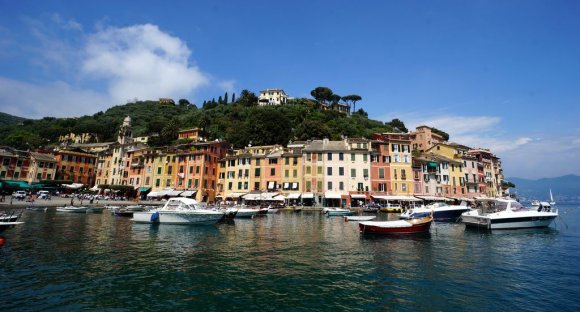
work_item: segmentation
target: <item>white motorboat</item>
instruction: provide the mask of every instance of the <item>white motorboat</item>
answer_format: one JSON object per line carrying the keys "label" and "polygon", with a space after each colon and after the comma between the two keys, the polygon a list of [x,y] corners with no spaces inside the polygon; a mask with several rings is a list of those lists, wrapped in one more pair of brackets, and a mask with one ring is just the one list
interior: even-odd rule
{"label": "white motorboat", "polygon": [[196,200],[184,197],[175,197],[168,200],[162,208],[146,211],[135,211],[133,214],[133,221],[139,223],[153,223],[176,224],[209,225],[216,223],[223,218],[224,212],[208,209],[203,209]]}
{"label": "white motorboat", "polygon": [[539,208],[535,209],[526,208],[518,202],[512,199],[494,199],[485,201],[479,208],[463,213],[460,220],[467,226],[482,228],[490,230],[505,229],[513,229],[528,228],[545,227],[549,226],[554,219],[558,216],[558,211],[553,209],[550,206],[544,207],[541,202]]}
{"label": "white motorboat", "polygon": [[346,222],[351,221],[370,221],[376,218],[378,216],[346,216],[344,217]]}
{"label": "white motorboat", "polygon": [[531,206],[534,207],[539,207],[540,205],[540,201],[538,200],[532,200],[531,202]]}
{"label": "white motorboat", "polygon": [[231,215],[232,215],[236,218],[253,218],[259,211],[259,209],[250,208],[246,208],[243,206],[239,206],[241,207],[231,207],[226,209],[226,214]]}
{"label": "white motorboat", "polygon": [[25,222],[13,221],[8,222],[0,221],[0,233],[4,232],[7,229],[15,226],[21,224],[22,224]]}
{"label": "white motorboat", "polygon": [[56,210],[57,212],[61,212],[80,213],[86,213],[88,209],[88,207],[80,206],[81,207],[69,206],[66,206],[62,207],[57,207]]}
{"label": "white motorboat", "polygon": [[92,207],[88,207],[87,212],[96,213],[102,213],[105,208],[106,207],[102,207],[90,206]]}
{"label": "white motorboat", "polygon": [[349,209],[333,207],[326,207],[328,208],[324,208],[322,212],[328,216],[328,217],[335,216],[347,216],[352,215],[352,211],[349,210]]}
{"label": "white motorboat", "polygon": [[422,208],[433,212],[433,219],[436,221],[458,221],[463,213],[464,213],[472,209],[467,206],[466,202],[463,202],[459,205],[449,205],[444,202],[436,202],[421,208],[417,208],[409,209],[402,213],[400,217],[402,219],[409,219],[411,214],[421,211]]}

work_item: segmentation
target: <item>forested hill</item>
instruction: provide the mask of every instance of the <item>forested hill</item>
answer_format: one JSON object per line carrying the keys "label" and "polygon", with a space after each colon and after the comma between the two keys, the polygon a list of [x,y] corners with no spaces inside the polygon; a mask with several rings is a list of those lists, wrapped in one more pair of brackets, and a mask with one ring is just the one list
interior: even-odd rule
{"label": "forested hill", "polygon": [[368,137],[377,132],[407,131],[404,124],[397,119],[387,123],[369,119],[362,109],[350,116],[336,111],[324,110],[314,101],[307,99],[300,99],[293,105],[259,107],[252,105],[244,105],[242,101],[231,104],[206,105],[203,109],[184,101],[176,105],[161,104],[156,101],[146,101],[117,106],[91,116],[84,116],[76,118],[59,118],[47,117],[37,120],[23,120],[17,124],[0,126],[0,144],[22,149],[41,147],[53,144],[58,141],[58,136],[70,133],[94,133],[99,135],[103,141],[115,141],[117,130],[126,116],[131,116],[134,130],[134,136],[159,135],[152,143],[156,145],[166,145],[174,143],[177,139],[177,132],[181,129],[196,127],[204,129],[206,138],[210,140],[223,139],[238,147],[246,146],[249,142],[253,145],[286,144],[291,140],[303,140],[327,137],[337,141],[341,136],[354,137]]}
{"label": "forested hill", "polygon": [[0,126],[4,126],[15,125],[20,123],[27,119],[24,118],[15,116],[1,112],[0,113]]}

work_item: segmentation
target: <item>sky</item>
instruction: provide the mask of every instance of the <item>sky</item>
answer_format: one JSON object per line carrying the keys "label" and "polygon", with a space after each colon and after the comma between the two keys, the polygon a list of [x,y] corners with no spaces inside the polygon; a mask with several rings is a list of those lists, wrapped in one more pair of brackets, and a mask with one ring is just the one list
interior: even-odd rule
{"label": "sky", "polygon": [[502,160],[505,176],[535,179],[580,173],[580,18],[580,1],[444,1],[299,1],[135,1],[60,1],[0,0],[0,111],[25,118],[76,117],[93,114],[135,100],[155,100],[159,98],[187,99],[198,106],[206,100],[247,89],[255,93],[267,88],[282,88],[290,97],[310,97],[310,91],[319,86],[327,86],[340,95],[359,94],[363,99],[355,107],[364,109],[372,119],[388,121],[399,117],[409,129],[424,124],[449,132],[451,141],[474,147],[490,148]]}

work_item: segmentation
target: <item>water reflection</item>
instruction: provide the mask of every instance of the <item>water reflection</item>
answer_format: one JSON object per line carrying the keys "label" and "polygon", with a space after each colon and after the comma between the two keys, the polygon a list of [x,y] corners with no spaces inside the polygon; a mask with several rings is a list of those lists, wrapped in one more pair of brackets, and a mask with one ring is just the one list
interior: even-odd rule
{"label": "water reflection", "polygon": [[[100,310],[322,310],[482,310],[531,309],[578,310],[575,294],[580,293],[576,280],[579,275],[573,263],[580,262],[580,239],[577,231],[548,229],[485,233],[466,231],[462,224],[436,223],[429,234],[389,236],[359,235],[357,223],[305,211],[299,213],[283,212],[250,220],[239,219],[214,226],[196,226],[135,224],[128,218],[116,218],[108,214],[71,214],[26,211],[21,218],[26,224],[3,233],[9,242],[0,249],[0,291],[4,300],[2,310]],[[580,218],[571,211],[568,218]],[[381,219],[394,216],[379,213]]]}

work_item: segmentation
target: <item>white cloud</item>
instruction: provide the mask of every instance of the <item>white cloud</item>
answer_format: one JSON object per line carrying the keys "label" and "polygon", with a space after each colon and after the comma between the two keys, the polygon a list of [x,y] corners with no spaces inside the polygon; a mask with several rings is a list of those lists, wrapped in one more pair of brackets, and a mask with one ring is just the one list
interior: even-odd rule
{"label": "white cloud", "polygon": [[85,49],[86,57],[82,65],[83,73],[96,78],[108,80],[108,91],[113,101],[120,103],[128,98],[155,99],[161,97],[184,98],[190,95],[196,89],[209,83],[209,78],[198,67],[190,65],[188,61],[191,52],[183,41],[159,30],[157,26],[149,24],[121,28],[109,27],[89,36]]}
{"label": "white cloud", "polygon": [[78,89],[64,82],[59,81],[42,84],[32,84],[4,78],[0,77],[0,104],[3,112],[18,116],[30,118],[55,117],[63,117],[78,116],[92,114],[110,107],[110,99],[106,96],[90,90]]}

